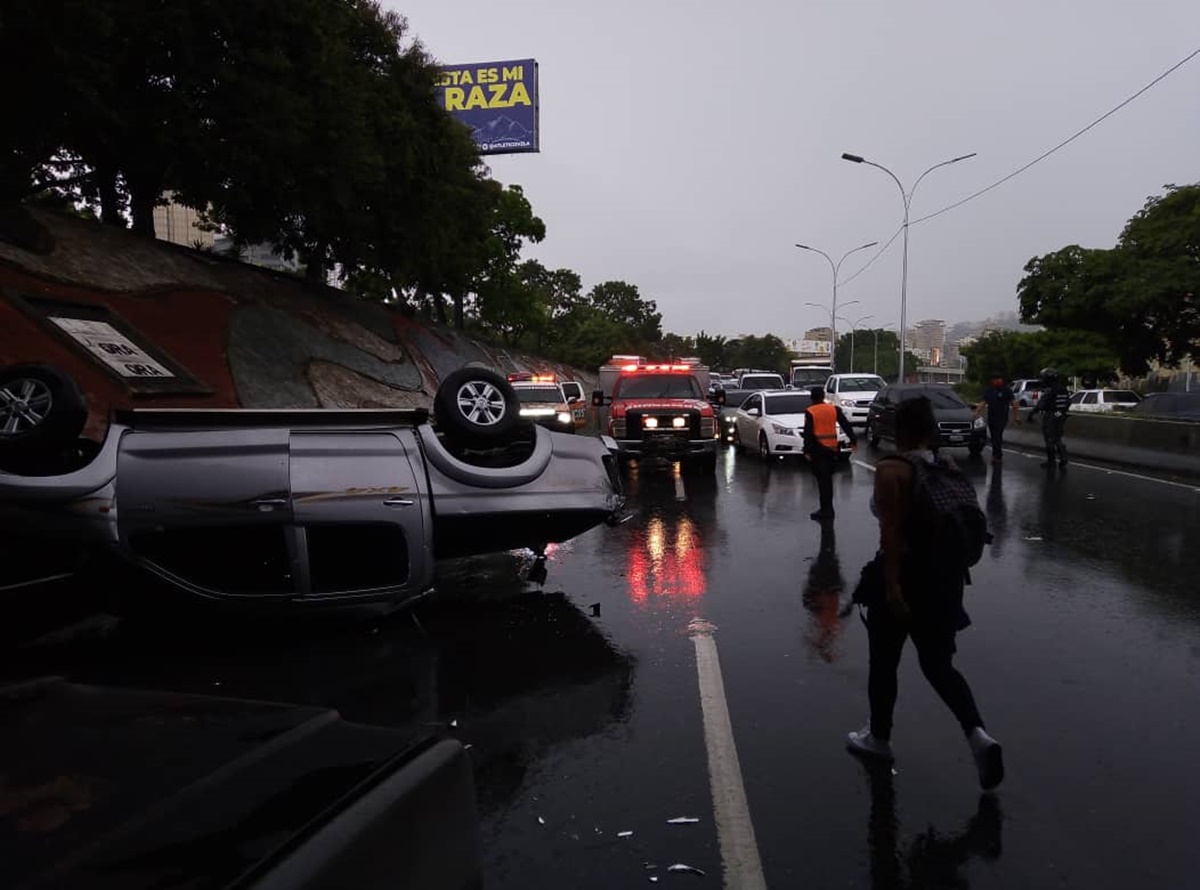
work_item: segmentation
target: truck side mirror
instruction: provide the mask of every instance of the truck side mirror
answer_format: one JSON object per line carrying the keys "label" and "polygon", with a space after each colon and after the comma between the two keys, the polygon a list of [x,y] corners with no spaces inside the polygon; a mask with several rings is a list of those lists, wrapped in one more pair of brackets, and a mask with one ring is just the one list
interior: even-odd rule
{"label": "truck side mirror", "polygon": [[592,394],[591,404],[595,407],[603,407],[605,403],[605,397],[603,391],[599,390],[595,390]]}

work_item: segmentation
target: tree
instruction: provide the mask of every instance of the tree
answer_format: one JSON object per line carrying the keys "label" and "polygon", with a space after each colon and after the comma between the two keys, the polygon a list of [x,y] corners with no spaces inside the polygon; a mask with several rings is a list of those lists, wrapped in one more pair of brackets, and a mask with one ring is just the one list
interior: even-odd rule
{"label": "tree", "polygon": [[706,366],[716,369],[724,369],[734,367],[727,359],[728,339],[721,335],[709,335],[702,330],[695,336],[695,353]]}
{"label": "tree", "polygon": [[1114,249],[1086,249],[1076,245],[1030,260],[1018,288],[1022,320],[1055,329],[1089,331],[1104,337],[1125,372],[1144,373],[1152,360],[1173,364],[1195,353],[1200,345],[1200,194],[1200,184],[1181,187],[1167,186],[1165,195],[1149,198],[1141,211],[1130,219]]}
{"label": "tree", "polygon": [[619,324],[628,328],[636,342],[649,344],[658,342],[662,338],[661,322],[662,316],[657,310],[655,301],[642,298],[636,286],[622,281],[607,281],[594,286],[588,294],[588,303]]}
{"label": "tree", "polygon": [[791,355],[785,343],[777,336],[772,333],[761,336],[751,335],[729,342],[727,360],[731,366],[775,371],[783,373],[788,369]]}
{"label": "tree", "polygon": [[1103,335],[1093,332],[1058,329],[1032,332],[991,331],[961,350],[968,360],[966,375],[967,380],[982,384],[998,371],[1009,380],[1037,377],[1043,367],[1052,367],[1067,376],[1093,377],[1106,382],[1115,379],[1118,358]]}

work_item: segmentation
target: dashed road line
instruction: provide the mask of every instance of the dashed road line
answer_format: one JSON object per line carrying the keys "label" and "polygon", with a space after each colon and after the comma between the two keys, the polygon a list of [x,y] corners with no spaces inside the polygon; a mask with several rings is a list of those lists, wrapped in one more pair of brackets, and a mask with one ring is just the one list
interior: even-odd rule
{"label": "dashed road line", "polygon": [[676,501],[686,501],[686,493],[683,479],[681,474],[677,474],[674,479],[675,489],[675,497]]}
{"label": "dashed road line", "polygon": [[730,719],[713,631],[716,627],[702,618],[696,618],[687,627],[694,644],[711,788],[719,847],[724,868],[724,885],[727,890],[767,890],[751,819]]}
{"label": "dashed road line", "polygon": [[858,466],[862,467],[871,472],[876,472],[876,467],[873,465],[856,458],[852,459],[852,463]]}

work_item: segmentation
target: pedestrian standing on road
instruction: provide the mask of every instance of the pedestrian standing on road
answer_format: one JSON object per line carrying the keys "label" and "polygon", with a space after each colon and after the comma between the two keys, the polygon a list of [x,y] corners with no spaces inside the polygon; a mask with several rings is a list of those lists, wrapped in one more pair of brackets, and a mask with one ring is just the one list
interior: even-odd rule
{"label": "pedestrian standing on road", "polygon": [[956,633],[971,623],[962,605],[966,574],[959,560],[935,546],[929,524],[918,521],[915,492],[918,463],[935,464],[932,446],[938,431],[931,403],[926,397],[903,400],[895,414],[895,436],[898,458],[883,458],[877,464],[872,508],[880,523],[882,596],[868,598],[869,680],[870,725],[848,735],[848,749],[857,754],[887,761],[893,760],[891,741],[894,708],[898,691],[897,672],[905,640],[912,637],[924,676],[957,718],[973,753],[982,787],[986,790],[996,787],[1004,777],[1001,747],[987,732],[967,680],[953,665]]}
{"label": "pedestrian standing on road", "polygon": [[1040,375],[1044,385],[1044,389],[1038,402],[1029,415],[1030,420],[1040,412],[1043,417],[1042,426],[1047,459],[1040,467],[1052,470],[1057,462],[1059,467],[1065,469],[1068,463],[1067,452],[1063,439],[1063,435],[1071,398],[1057,371],[1052,368],[1044,368]]}
{"label": "pedestrian standing on road", "polygon": [[805,423],[802,436],[804,457],[810,464],[817,481],[819,496],[819,509],[809,515],[815,520],[831,519],[835,516],[832,501],[832,478],[839,456],[838,427],[842,429],[850,440],[852,451],[857,451],[857,439],[850,423],[840,408],[826,402],[824,387],[815,386],[809,389],[811,402],[804,414]]}
{"label": "pedestrian standing on road", "polygon": [[1007,384],[1002,373],[995,373],[991,375],[989,387],[983,392],[983,398],[976,410],[976,416],[982,416],[985,410],[992,451],[992,461],[999,464],[1002,460],[1003,434],[1010,415],[1015,423],[1020,422],[1016,400],[1014,392]]}

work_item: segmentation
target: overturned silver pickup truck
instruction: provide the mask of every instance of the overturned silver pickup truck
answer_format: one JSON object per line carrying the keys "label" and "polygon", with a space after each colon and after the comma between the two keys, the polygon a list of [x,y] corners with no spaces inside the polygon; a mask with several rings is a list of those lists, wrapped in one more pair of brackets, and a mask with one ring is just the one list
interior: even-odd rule
{"label": "overturned silver pickup truck", "polygon": [[434,398],[434,424],[425,410],[136,409],[116,412],[102,443],[77,438],[83,424],[82,397],[66,375],[47,365],[26,365],[0,370],[0,546],[10,551],[5,566],[24,562],[23,577],[0,578],[0,588],[64,571],[132,567],[179,590],[207,599],[261,603],[403,603],[431,590],[435,559],[528,547],[538,551],[606,522],[620,521],[623,502],[613,440],[553,433],[520,420],[518,397],[501,375],[469,366],[446,376]]}

